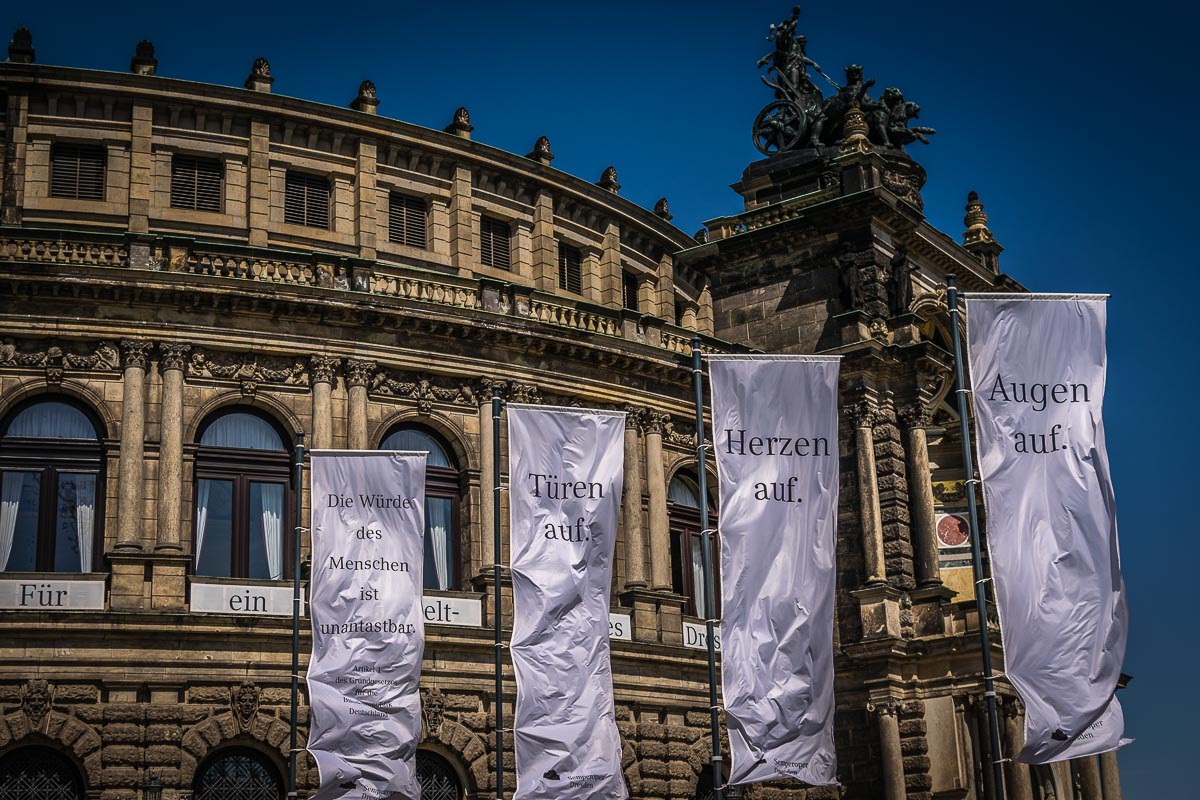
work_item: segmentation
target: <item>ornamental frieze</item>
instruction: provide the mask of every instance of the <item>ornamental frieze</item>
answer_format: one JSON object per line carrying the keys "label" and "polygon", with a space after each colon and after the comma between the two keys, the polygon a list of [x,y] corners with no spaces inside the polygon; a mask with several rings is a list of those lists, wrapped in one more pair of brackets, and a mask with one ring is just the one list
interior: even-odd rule
{"label": "ornamental frieze", "polygon": [[265,355],[253,353],[233,353],[196,348],[192,351],[186,370],[188,377],[207,377],[240,381],[244,395],[254,395],[260,382],[290,385],[304,385],[307,381],[307,366],[305,358],[298,356],[290,357]]}
{"label": "ornamental frieze", "polygon": [[436,378],[424,375],[410,375],[383,368],[375,372],[370,382],[371,391],[377,394],[416,401],[418,413],[427,415],[432,413],[434,403],[444,403],[476,407],[478,403],[476,389],[470,383]]}
{"label": "ornamental frieze", "polygon": [[0,366],[31,367],[45,367],[47,381],[54,384],[61,383],[66,369],[111,371],[118,369],[121,361],[120,351],[115,343],[110,341],[90,342],[67,342],[5,338],[0,341]]}

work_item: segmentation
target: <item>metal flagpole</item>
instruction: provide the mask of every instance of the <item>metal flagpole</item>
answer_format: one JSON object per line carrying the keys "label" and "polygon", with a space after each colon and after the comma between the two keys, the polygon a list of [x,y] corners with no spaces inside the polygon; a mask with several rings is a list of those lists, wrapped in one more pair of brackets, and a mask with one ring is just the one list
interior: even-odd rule
{"label": "metal flagpole", "polygon": [[492,384],[493,503],[494,523],[494,563],[493,568],[494,590],[494,609],[495,705],[496,728],[495,733],[495,775],[497,800],[504,800],[503,764],[504,760],[502,695],[503,689],[502,656],[503,646],[501,632],[502,626],[501,551],[500,418],[502,403],[499,384]]}
{"label": "metal flagpole", "polygon": [[724,800],[724,782],[720,744],[719,711],[717,696],[714,617],[715,607],[715,587],[711,540],[712,531],[709,527],[706,481],[705,426],[703,415],[703,401],[701,340],[698,336],[692,339],[693,381],[695,394],[697,475],[700,507],[702,557],[704,580],[705,615],[709,686],[712,759],[713,795],[715,800]]}
{"label": "metal flagpole", "polygon": [[985,695],[989,733],[989,749],[997,795],[1000,800],[1006,798],[1000,743],[1000,737],[989,630],[987,622],[985,582],[990,579],[984,577],[983,570],[975,485],[979,482],[974,477],[974,464],[971,447],[965,381],[959,321],[958,292],[953,275],[947,275],[947,283],[956,375],[957,401],[964,467],[967,477],[965,485],[968,502],[970,533],[977,613],[979,618],[979,630],[985,685]]}
{"label": "metal flagpole", "polygon": [[297,739],[298,733],[299,667],[300,611],[302,601],[301,590],[301,545],[303,501],[304,432],[299,432],[297,438],[297,443],[294,453],[293,475],[295,503],[294,510],[293,566],[292,651],[290,717],[290,741],[288,767],[288,797],[294,800],[297,796]]}

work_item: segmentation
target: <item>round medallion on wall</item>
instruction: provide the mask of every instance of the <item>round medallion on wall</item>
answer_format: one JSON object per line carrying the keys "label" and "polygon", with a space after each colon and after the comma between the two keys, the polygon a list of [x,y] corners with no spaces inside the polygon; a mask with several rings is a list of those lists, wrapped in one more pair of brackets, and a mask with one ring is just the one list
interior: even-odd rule
{"label": "round medallion on wall", "polygon": [[944,547],[959,547],[969,542],[969,526],[967,521],[964,517],[953,514],[942,515],[938,520],[936,529],[939,546]]}

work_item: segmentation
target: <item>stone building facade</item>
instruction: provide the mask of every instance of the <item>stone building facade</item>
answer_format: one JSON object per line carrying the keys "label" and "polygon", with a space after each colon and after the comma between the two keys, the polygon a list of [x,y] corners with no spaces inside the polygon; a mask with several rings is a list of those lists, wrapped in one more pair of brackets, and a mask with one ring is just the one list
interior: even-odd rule
{"label": "stone building facade", "polygon": [[[690,556],[696,534],[695,431],[689,404],[691,338],[710,351],[843,354],[837,625],[837,748],[846,798],[990,798],[973,588],[957,509],[965,473],[957,456],[944,276],[973,291],[1020,289],[1003,274],[982,207],[972,196],[963,245],[931,227],[920,212],[921,168],[901,153],[857,148],[811,160],[781,155],[750,165],[737,187],[745,207],[692,237],[672,226],[665,201],[649,212],[620,197],[615,170],[593,183],[555,171],[545,138],[523,157],[475,142],[465,108],[440,133],[376,115],[376,88],[367,81],[347,110],[271,95],[270,65],[256,61],[243,89],[158,78],[151,46],[140,44],[128,74],[38,65],[27,32],[18,32],[0,69],[0,423],[0,799],[17,797],[39,779],[60,797],[135,800],[156,780],[168,800],[236,798],[235,783],[281,797],[289,747],[291,455],[302,431],[310,448],[369,448],[414,441],[440,451],[428,486],[442,520],[428,593],[421,776],[429,798],[493,797],[492,620],[512,607],[491,605],[492,465],[505,454],[491,449],[491,387],[513,401],[627,409],[625,495],[613,588],[613,671],[626,777],[636,799],[708,797],[707,673]],[[1036,769],[1008,764],[1009,798],[1112,800],[1120,795],[1113,755]],[[831,798],[839,791],[771,785],[745,789],[751,798]],[[1021,707],[1004,686],[1006,750],[1021,733]],[[300,757],[301,797],[316,787],[314,762]]]}

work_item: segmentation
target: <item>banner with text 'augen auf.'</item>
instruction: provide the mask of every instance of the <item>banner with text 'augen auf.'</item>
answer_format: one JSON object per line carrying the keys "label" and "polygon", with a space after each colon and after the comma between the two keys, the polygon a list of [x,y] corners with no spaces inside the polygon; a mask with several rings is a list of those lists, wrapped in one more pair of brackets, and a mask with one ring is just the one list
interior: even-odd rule
{"label": "banner with text 'augen auf.'", "polygon": [[621,766],[622,750],[615,719],[609,644],[609,618],[612,565],[622,490],[625,413],[508,404],[510,538],[514,612],[511,653],[517,685],[514,731],[517,779],[514,800],[626,800],[628,794]]}
{"label": "banner with text 'augen auf.'", "polygon": [[788,778],[814,785],[835,785],[833,638],[835,575],[835,538],[839,487],[838,406],[839,358],[810,356],[709,356],[715,445],[720,495],[722,685],[732,759],[731,785]]}
{"label": "banner with text 'augen auf.'", "polygon": [[420,800],[414,757],[421,732],[419,683],[424,644],[422,592],[426,453],[387,451],[316,451],[311,452],[312,560],[309,607],[313,634],[313,647],[307,678],[312,716],[308,747],[320,770],[320,788],[313,800]]}
{"label": "banner with text 'augen auf.'", "polygon": [[1123,716],[1115,695],[1126,648],[1127,609],[1120,569],[1114,496],[1106,450],[1102,413],[1106,376],[1106,305],[1103,296],[971,295],[968,299],[968,349],[987,522],[987,540],[1002,633],[1007,676],[1026,705],[1025,744],[1015,759],[1037,764],[1108,751],[1123,745]]}

